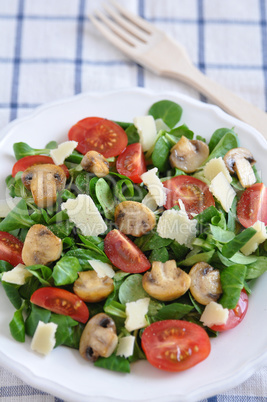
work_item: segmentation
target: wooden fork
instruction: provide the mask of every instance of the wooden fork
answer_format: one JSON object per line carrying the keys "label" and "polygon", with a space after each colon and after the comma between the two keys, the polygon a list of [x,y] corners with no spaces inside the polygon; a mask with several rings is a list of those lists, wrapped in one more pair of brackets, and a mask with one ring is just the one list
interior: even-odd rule
{"label": "wooden fork", "polygon": [[210,79],[196,68],[190,60],[184,48],[165,33],[146,21],[142,18],[130,12],[113,0],[108,4],[104,4],[105,13],[98,10],[90,17],[93,24],[114,46],[118,48],[130,58],[139,64],[151,70],[159,75],[172,77],[180,80],[190,85],[208,98],[227,112],[232,115],[256,128],[267,140],[267,114],[261,110]]}

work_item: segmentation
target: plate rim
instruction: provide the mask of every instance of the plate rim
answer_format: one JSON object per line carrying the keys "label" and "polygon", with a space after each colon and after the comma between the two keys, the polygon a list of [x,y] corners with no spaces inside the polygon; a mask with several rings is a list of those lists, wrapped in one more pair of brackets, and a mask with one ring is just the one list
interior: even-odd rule
{"label": "plate rim", "polygon": [[[87,92],[40,105],[27,115],[19,118],[9,123],[0,130],[0,144],[6,135],[15,127],[28,120],[30,120],[39,114],[44,112],[51,108],[63,105],[84,98],[103,98],[114,94],[137,93],[148,96],[172,96],[183,100],[187,103],[202,108],[212,110],[216,115],[225,119],[229,118],[239,126],[255,134],[267,150],[267,143],[262,134],[252,127],[225,112],[217,106],[212,104],[202,102],[187,95],[181,94],[174,91],[154,91],[138,87],[129,88],[100,92]],[[242,369],[237,372],[233,381],[232,374],[224,378],[211,388],[209,386],[209,392],[204,386],[200,389],[193,391],[187,395],[168,395],[169,401],[179,401],[178,400],[189,401],[211,396],[225,391],[238,385],[249,378],[253,373],[267,362],[267,349],[264,354],[260,354],[256,359],[250,359]],[[77,393],[72,391],[68,388],[34,374],[28,367],[18,367],[16,361],[7,361],[8,357],[0,350],[0,359],[1,365],[4,361],[4,366],[33,387],[37,387],[45,392],[62,397],[67,400],[71,397],[77,399]],[[79,401],[107,401],[116,401],[113,397],[107,397],[79,394]],[[151,399],[144,399],[138,399],[139,402],[149,402]],[[116,398],[116,400],[130,402],[130,399],[120,399]],[[153,397],[153,401],[161,401],[162,397],[157,398]],[[227,385],[229,380],[231,376],[231,384]]]}

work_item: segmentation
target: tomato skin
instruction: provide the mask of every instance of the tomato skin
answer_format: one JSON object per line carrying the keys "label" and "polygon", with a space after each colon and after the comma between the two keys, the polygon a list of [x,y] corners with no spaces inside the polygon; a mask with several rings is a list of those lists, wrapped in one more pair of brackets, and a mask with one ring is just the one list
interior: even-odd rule
{"label": "tomato skin", "polygon": [[183,371],[192,367],[199,363],[208,357],[211,347],[209,338],[205,330],[196,324],[190,322],[179,320],[166,320],[153,323],[146,328],[142,334],[141,343],[142,348],[150,364],[162,370],[174,372]]}
{"label": "tomato skin", "polygon": [[138,247],[125,235],[117,229],[113,229],[113,230],[109,232],[105,238],[104,243],[104,250],[113,265],[125,272],[134,273],[139,273],[147,271],[151,266],[150,262]]}
{"label": "tomato skin", "polygon": [[11,234],[6,232],[0,231],[0,260],[3,260],[9,263],[14,266],[18,265],[19,263],[23,264],[23,262],[21,254],[22,254],[23,242]]}
{"label": "tomato skin", "polygon": [[180,205],[178,201],[180,198],[184,204],[186,211],[191,218],[193,213],[198,214],[207,208],[211,206],[215,206],[215,201],[212,194],[209,189],[208,185],[200,180],[193,177],[184,175],[180,175],[172,178],[163,182],[163,186],[168,189],[167,193],[167,197],[166,204],[163,206],[167,209],[169,209],[176,205]]}
{"label": "tomato skin", "polygon": [[222,325],[214,325],[210,328],[215,331],[222,332],[233,328],[237,326],[244,318],[248,309],[248,296],[244,288],[241,292],[239,300],[236,307],[233,309],[229,310],[229,315],[228,319],[226,323]]}
{"label": "tomato skin", "polygon": [[[14,176],[20,171],[24,171],[29,167],[34,165],[43,164],[54,164],[54,162],[52,158],[48,156],[42,155],[30,155],[32,156],[27,156],[20,159],[14,164],[12,171],[12,177],[16,177]],[[60,165],[60,166],[64,171],[67,178],[69,177],[69,171],[67,167],[63,164],[64,165]]]}
{"label": "tomato skin", "polygon": [[79,322],[86,323],[89,318],[89,311],[85,303],[76,295],[64,289],[57,288],[53,287],[44,287],[36,290],[32,295],[30,300],[33,304],[51,311],[55,313],[69,316],[75,320]]}
{"label": "tomato skin", "polygon": [[135,183],[142,183],[141,175],[147,171],[145,158],[143,153],[141,143],[134,143],[127,146],[125,150],[118,156],[116,163],[116,168],[119,173],[128,177]]}
{"label": "tomato skin", "polygon": [[90,150],[94,150],[100,153],[107,158],[116,156],[122,153],[126,147],[128,142],[128,138],[124,130],[117,124],[110,120],[98,117],[89,117],[79,121],[69,129],[68,136],[69,140],[73,140],[78,142],[78,146],[76,148],[80,153],[85,154]]}
{"label": "tomato skin", "polygon": [[237,205],[237,216],[240,223],[246,228],[251,226],[258,220],[264,222],[267,226],[267,189],[263,183],[256,183],[249,187],[243,192]]}

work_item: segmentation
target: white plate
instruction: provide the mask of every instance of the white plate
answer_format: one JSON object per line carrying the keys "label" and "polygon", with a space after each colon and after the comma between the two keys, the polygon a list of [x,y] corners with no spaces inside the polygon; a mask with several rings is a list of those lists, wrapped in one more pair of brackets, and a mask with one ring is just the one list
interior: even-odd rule
{"label": "white plate", "polygon": [[[28,383],[43,390],[68,400],[92,402],[131,401],[171,402],[199,400],[222,392],[237,385],[252,375],[254,371],[267,362],[267,332],[265,323],[267,322],[267,301],[266,297],[267,279],[266,274],[254,285],[247,316],[237,328],[221,334],[218,338],[211,340],[212,348],[210,356],[203,362],[191,369],[177,374],[164,372],[154,368],[144,361],[132,364],[131,374],[120,374],[96,368],[82,359],[78,352],[64,347],[56,348],[47,358],[30,351],[30,338],[23,344],[18,343],[11,338],[8,325],[14,310],[0,286],[0,363],[12,371]],[[134,116],[146,114],[151,103],[163,99],[168,99],[179,103],[183,108],[182,122],[187,124],[194,132],[207,138],[219,127],[235,128],[240,138],[242,146],[250,148],[263,172],[263,181],[267,182],[267,164],[266,159],[267,145],[263,137],[254,129],[226,114],[216,107],[173,93],[161,93],[157,94],[137,89],[101,94],[85,94],[41,107],[28,117],[11,123],[2,131],[0,145],[1,171],[0,198],[5,194],[4,178],[10,173],[14,160],[12,146],[14,142],[23,141],[35,148],[41,148],[51,140],[66,141],[68,129],[81,118],[94,115],[122,121],[132,121]]]}

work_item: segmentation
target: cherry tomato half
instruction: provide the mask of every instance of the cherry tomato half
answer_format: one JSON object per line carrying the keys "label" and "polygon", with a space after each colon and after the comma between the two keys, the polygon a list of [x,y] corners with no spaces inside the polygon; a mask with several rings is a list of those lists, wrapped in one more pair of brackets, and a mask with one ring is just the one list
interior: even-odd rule
{"label": "cherry tomato half", "polygon": [[141,175],[147,171],[146,166],[145,158],[143,153],[141,143],[134,143],[127,146],[125,150],[120,154],[116,162],[116,166],[118,173],[119,173],[128,177],[135,183],[142,183]]}
{"label": "cherry tomato half", "polygon": [[190,322],[178,320],[166,320],[153,323],[144,330],[141,340],[141,344],[148,361],[155,367],[163,370],[176,372],[188,369],[199,363],[208,357],[211,347],[209,338],[205,330],[196,324]]}
{"label": "cherry tomato half", "polygon": [[73,140],[78,142],[77,150],[83,154],[86,154],[89,150],[94,150],[100,153],[107,158],[116,156],[122,153],[126,147],[128,142],[128,138],[124,130],[117,124],[107,119],[96,117],[89,117],[79,121],[75,125],[70,128],[68,135],[69,140]]}
{"label": "cherry tomato half", "polygon": [[164,187],[168,189],[167,193],[167,197],[166,204],[164,205],[166,209],[169,209],[176,205],[180,205],[179,204],[178,200],[181,199],[189,216],[193,213],[197,214],[201,212],[207,208],[211,206],[215,206],[215,202],[212,194],[209,189],[208,185],[200,180],[192,177],[184,175],[180,175],[172,178],[163,182]]}
{"label": "cherry tomato half", "polygon": [[114,229],[107,234],[104,241],[104,250],[113,265],[125,272],[134,273],[139,273],[147,271],[151,266],[150,262],[142,252],[128,237],[118,230]]}
{"label": "cherry tomato half", "polygon": [[53,287],[44,287],[36,290],[32,295],[30,301],[34,304],[58,314],[66,315],[79,322],[86,323],[89,317],[89,311],[85,303],[76,295],[64,289],[57,288]]}
{"label": "cherry tomato half", "polygon": [[267,226],[267,189],[263,183],[256,183],[249,187],[243,192],[237,205],[237,216],[240,223],[246,228],[250,227],[258,220],[264,222]]}
{"label": "cherry tomato half", "polygon": [[[54,162],[52,158],[48,156],[42,155],[30,155],[32,156],[27,156],[20,159],[14,164],[12,171],[12,177],[16,177],[14,176],[20,171],[24,171],[29,167],[34,165],[43,164],[54,164]],[[64,165],[60,165],[60,166],[64,171],[67,178],[69,177],[69,172],[67,167],[63,164]]]}
{"label": "cherry tomato half", "polygon": [[247,294],[244,289],[243,291],[242,289],[239,300],[236,307],[233,309],[229,310],[229,314],[228,319],[226,323],[222,325],[214,325],[210,328],[215,331],[222,332],[226,330],[231,329],[235,327],[242,321],[246,314],[248,307],[248,298]]}
{"label": "cherry tomato half", "polygon": [[23,246],[23,242],[11,234],[10,234],[6,232],[0,231],[0,260],[3,260],[9,263],[14,266],[18,265],[20,263],[24,264],[21,256]]}

